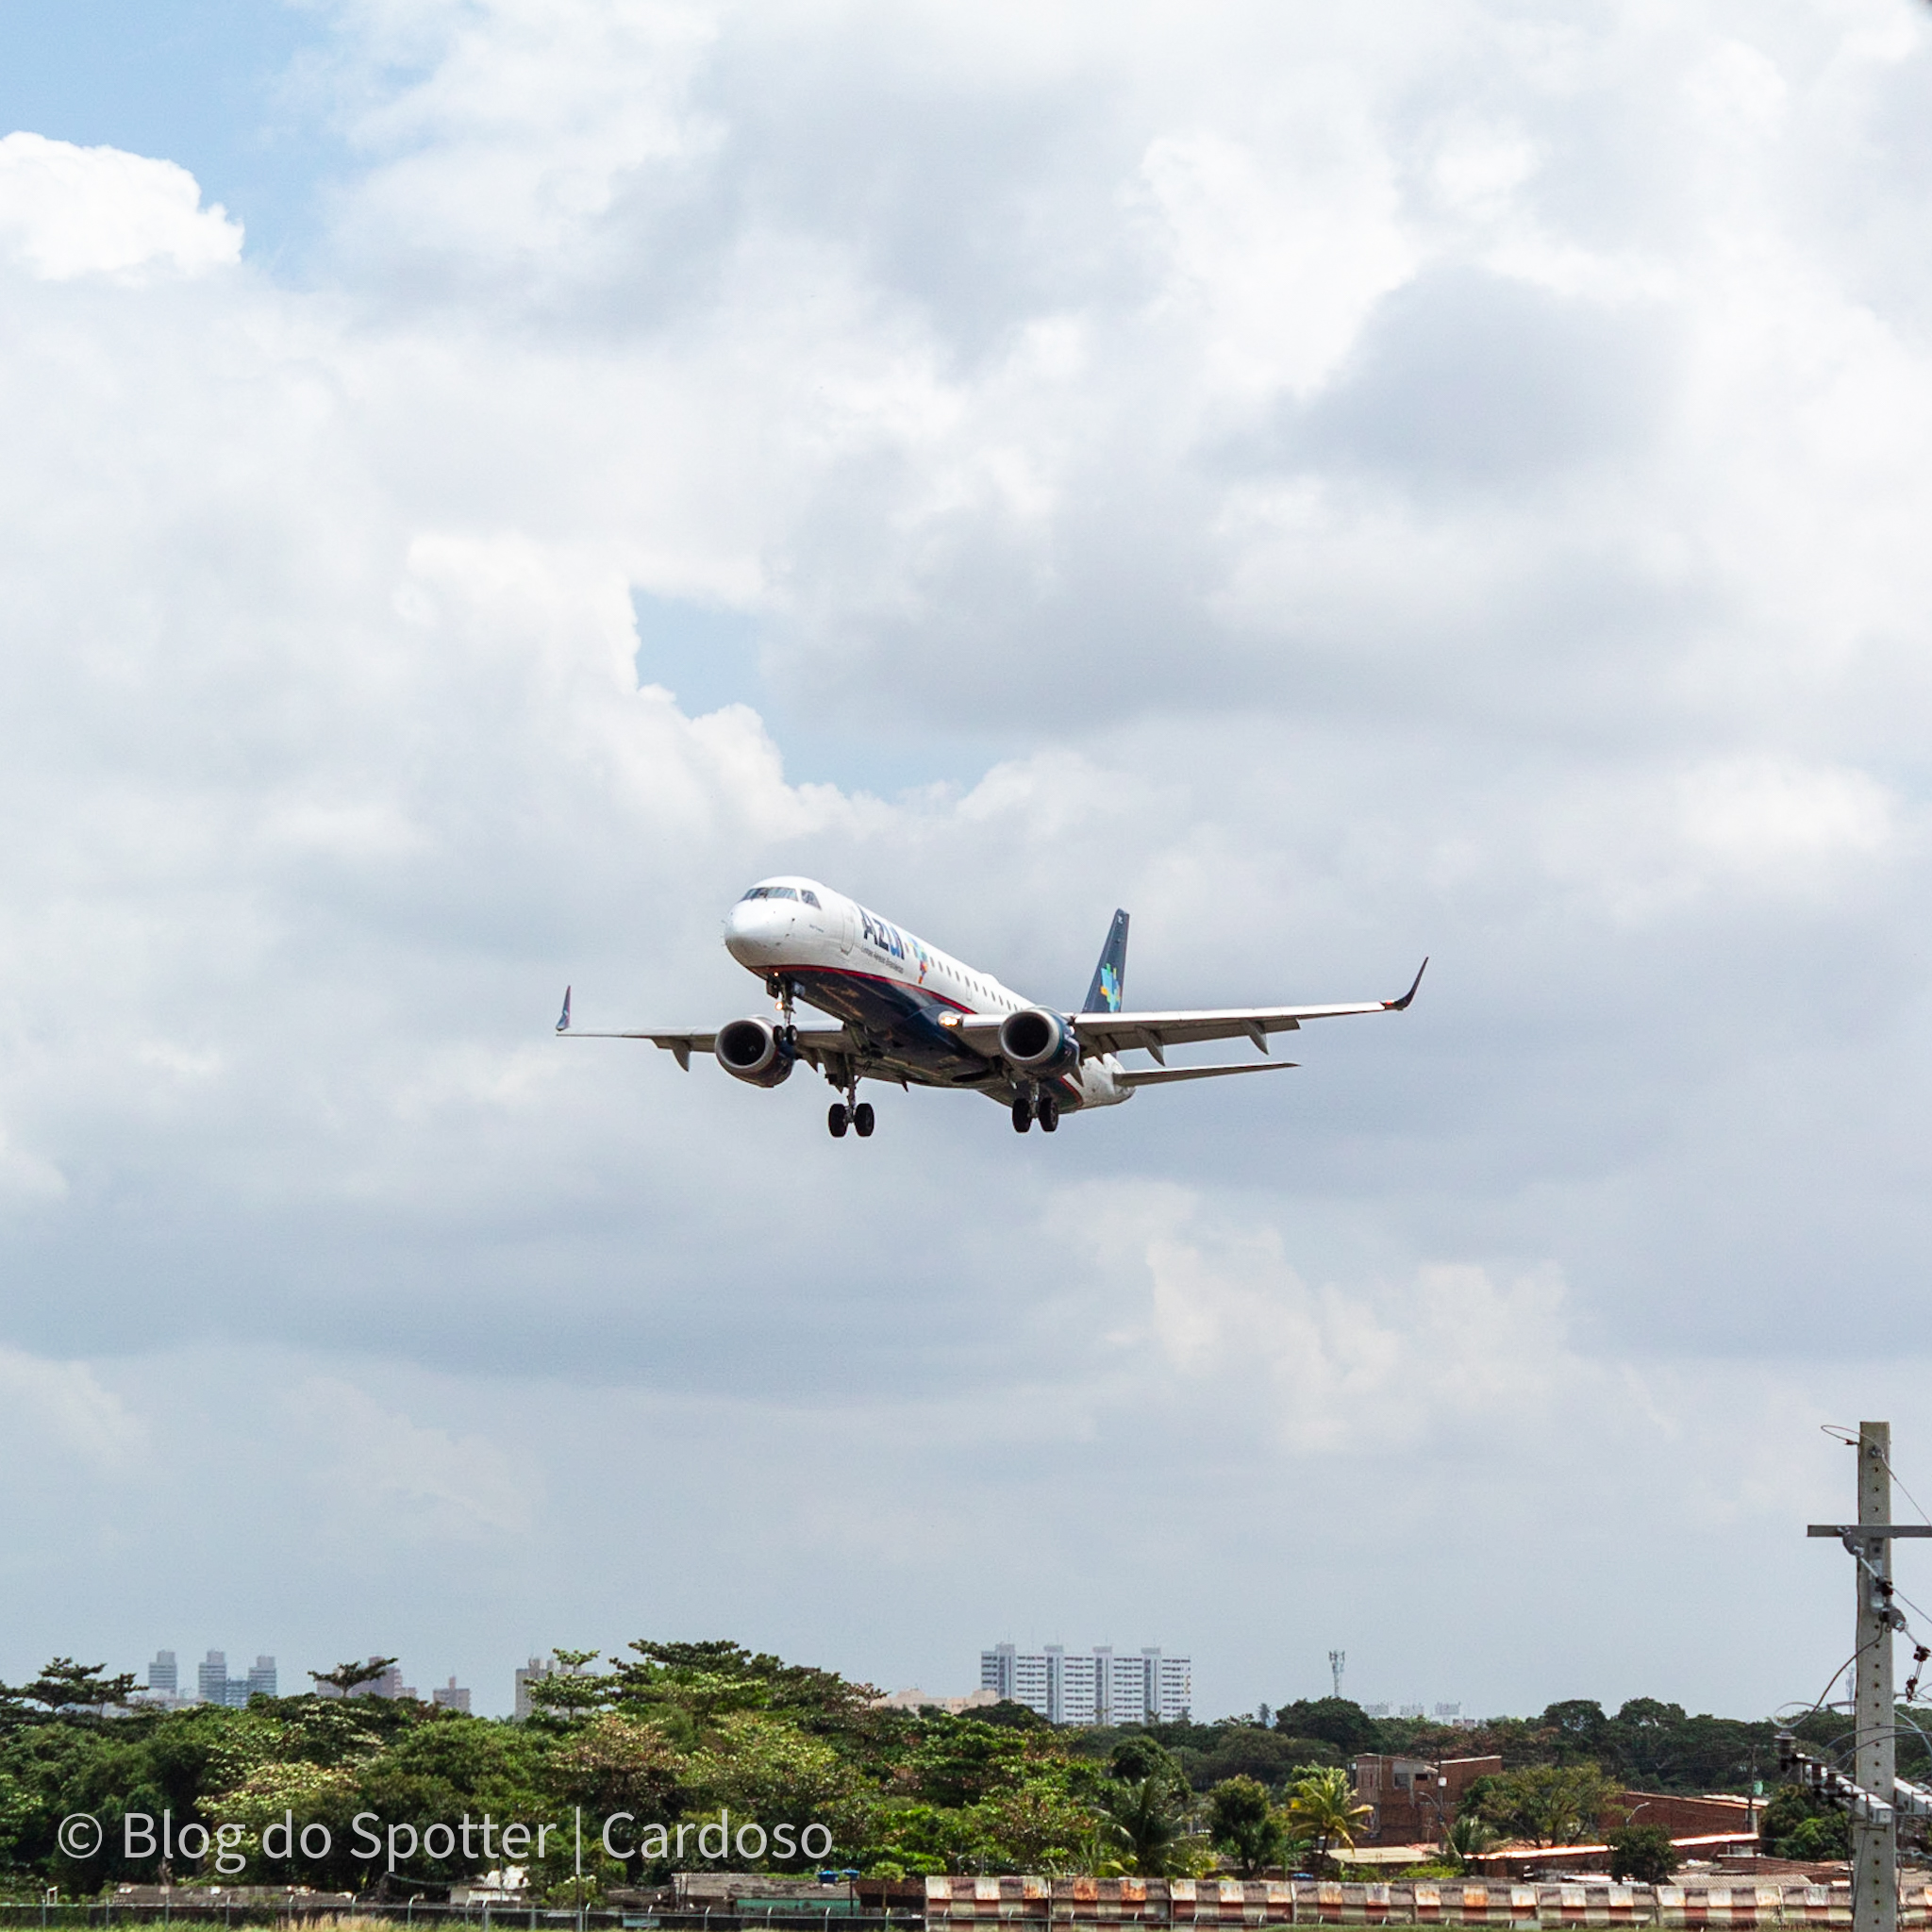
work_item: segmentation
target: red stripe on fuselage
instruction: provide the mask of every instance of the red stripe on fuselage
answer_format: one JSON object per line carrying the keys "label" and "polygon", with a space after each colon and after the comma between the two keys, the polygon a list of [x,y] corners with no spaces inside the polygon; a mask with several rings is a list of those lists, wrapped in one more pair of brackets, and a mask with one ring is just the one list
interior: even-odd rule
{"label": "red stripe on fuselage", "polygon": [[778,975],[799,978],[813,974],[823,979],[861,981],[891,988],[897,991],[917,994],[957,1011],[976,1017],[984,1016],[981,1011],[915,981],[901,981],[883,974],[864,972],[856,969],[815,966],[780,966],[763,970]]}

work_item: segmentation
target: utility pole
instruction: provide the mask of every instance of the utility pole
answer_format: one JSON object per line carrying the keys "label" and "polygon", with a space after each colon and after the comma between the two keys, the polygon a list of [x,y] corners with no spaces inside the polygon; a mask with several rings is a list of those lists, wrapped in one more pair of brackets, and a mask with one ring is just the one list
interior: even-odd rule
{"label": "utility pole", "polygon": [[1886,1536],[1867,1536],[1857,1568],[1857,1657],[1854,1678],[1857,1783],[1889,1808],[1883,1822],[1852,1820],[1854,1932],[1896,1932],[1897,1884],[1896,1872],[1895,1750],[1892,1629],[1894,1613],[1890,1601],[1891,1491],[1889,1422],[1861,1422],[1858,1447],[1858,1522],[1861,1529],[1883,1526]]}
{"label": "utility pole", "polygon": [[1330,1650],[1328,1656],[1334,1697],[1339,1700],[1341,1695],[1342,1677],[1346,1660],[1345,1651]]}
{"label": "utility pole", "polygon": [[[1809,1537],[1837,1537],[1856,1560],[1857,1641],[1854,1667],[1855,1765],[1851,1779],[1793,1753],[1807,1782],[1839,1794],[1848,1810],[1853,1854],[1853,1932],[1897,1932],[1897,1814],[1901,1803],[1917,1816],[1932,1810],[1932,1794],[1896,1780],[1892,1636],[1905,1621],[1891,1604],[1890,1544],[1897,1537],[1932,1537],[1932,1525],[1899,1525],[1890,1521],[1891,1484],[1889,1422],[1863,1422],[1858,1437],[1858,1521],[1855,1524],[1808,1525]],[[1780,1741],[1790,1751],[1788,1733]]]}

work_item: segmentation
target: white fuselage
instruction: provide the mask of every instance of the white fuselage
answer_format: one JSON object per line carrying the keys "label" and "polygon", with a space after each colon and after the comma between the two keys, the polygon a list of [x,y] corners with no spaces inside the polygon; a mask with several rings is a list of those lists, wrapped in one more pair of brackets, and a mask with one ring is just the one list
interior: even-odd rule
{"label": "white fuselage", "polygon": [[[977,1090],[1004,1104],[1013,1096],[1016,1082],[1010,1067],[971,1050],[947,1024],[947,1015],[1003,1016],[1037,1006],[996,980],[811,878],[786,876],[760,882],[734,906],[726,920],[725,944],[732,957],[776,993],[788,984],[799,999],[843,1022],[895,1075],[910,1083]],[[1034,1081],[1068,1109],[1111,1105],[1130,1098],[1134,1089],[1117,1085],[1118,1057],[1106,1053]]]}

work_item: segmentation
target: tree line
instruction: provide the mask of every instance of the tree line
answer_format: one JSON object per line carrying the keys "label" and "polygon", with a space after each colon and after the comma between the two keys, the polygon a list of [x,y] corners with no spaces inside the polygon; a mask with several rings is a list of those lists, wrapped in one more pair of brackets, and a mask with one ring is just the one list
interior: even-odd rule
{"label": "tree line", "polygon": [[[1632,1783],[1660,1790],[1732,1789],[1776,1763],[1772,1726],[1686,1715],[1679,1707],[1635,1699],[1611,1715],[1580,1700],[1471,1730],[1371,1718],[1348,1699],[1298,1700],[1252,1718],[1122,1727],[1056,1728],[1016,1704],[953,1715],[882,1708],[872,1687],[727,1642],[636,1641],[613,1657],[560,1649],[556,1674],[531,1685],[532,1716],[522,1724],[358,1693],[375,1673],[364,1663],[316,1673],[311,1693],[171,1710],[142,1707],[131,1676],[57,1657],[30,1684],[0,1688],[0,1879],[19,1889],[54,1882],[74,1896],[158,1874],[136,1818],[168,1819],[175,1882],[210,1877],[216,1843],[245,1862],[245,1882],[422,1890],[480,1876],[503,1853],[466,1832],[441,1849],[425,1827],[488,1818],[526,1825],[525,1863],[540,1894],[562,1897],[573,1884],[575,1816],[629,1821],[608,1851],[592,1837],[586,1864],[591,1889],[648,1885],[702,1863],[797,1870],[816,1861],[891,1879],[944,1871],[1168,1874],[1336,1869],[1364,1826],[1346,1764],[1360,1752],[1502,1757],[1505,1773],[1468,1794],[1444,1856],[1451,1867],[1504,1837],[1569,1843],[1602,1825],[1605,1795]],[[1803,1856],[1827,1856],[1834,1816],[1796,1793],[1773,1804],[1781,1842],[1804,1840]],[[61,1848],[59,1821],[77,1812],[100,1820],[104,1844],[90,1857]],[[726,1814],[761,1827],[756,1850],[691,1829]],[[406,1852],[391,1838],[379,1858],[358,1857],[372,1819],[408,1829]],[[317,1826],[305,1850],[290,1841],[287,1821]]]}

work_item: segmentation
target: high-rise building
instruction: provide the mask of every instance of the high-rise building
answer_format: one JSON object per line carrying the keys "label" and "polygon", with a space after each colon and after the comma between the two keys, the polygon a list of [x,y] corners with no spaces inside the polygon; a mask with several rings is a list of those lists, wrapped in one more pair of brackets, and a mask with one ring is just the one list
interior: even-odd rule
{"label": "high-rise building", "polygon": [[514,1719],[519,1722],[527,1720],[532,1713],[532,1704],[529,1692],[532,1684],[555,1674],[557,1667],[553,1658],[532,1657],[526,1665],[516,1669],[514,1675]]}
{"label": "high-rise building", "polygon": [[[355,1687],[349,1693],[351,1697],[394,1699],[407,1696],[413,1697],[413,1690],[404,1687],[398,1663],[391,1662],[376,1676]],[[371,1664],[378,1663],[379,1657],[373,1657],[368,1659]]]}
{"label": "high-rise building", "polygon": [[158,1650],[147,1668],[147,1688],[152,1692],[171,1698],[178,1694],[178,1678],[176,1654],[172,1650]]}
{"label": "high-rise building", "polygon": [[1166,1656],[1157,1646],[1144,1649],[1137,1656],[1116,1656],[1109,1646],[1070,1655],[1060,1645],[1045,1645],[1041,1653],[1022,1653],[1013,1643],[1002,1643],[981,1653],[980,1685],[1000,1698],[1025,1705],[1056,1724],[1121,1724],[1178,1721],[1190,1715],[1191,1700],[1191,1659]]}
{"label": "high-rise building", "polygon": [[1191,1708],[1191,1658],[1164,1657],[1157,1648],[1141,1653],[1147,1671],[1147,1691],[1150,1712],[1158,1715],[1161,1722],[1179,1722],[1190,1719]]}
{"label": "high-rise building", "polygon": [[432,1689],[432,1703],[437,1707],[469,1713],[471,1709],[471,1690],[458,1686],[453,1674],[445,1686]]}
{"label": "high-rise building", "polygon": [[201,1702],[218,1705],[227,1704],[227,1674],[225,1652],[210,1648],[204,1661],[197,1666],[197,1691]]}
{"label": "high-rise building", "polygon": [[275,1658],[271,1655],[259,1654],[245,1681],[246,1696],[259,1694],[273,1697],[277,1694],[277,1672]]}

